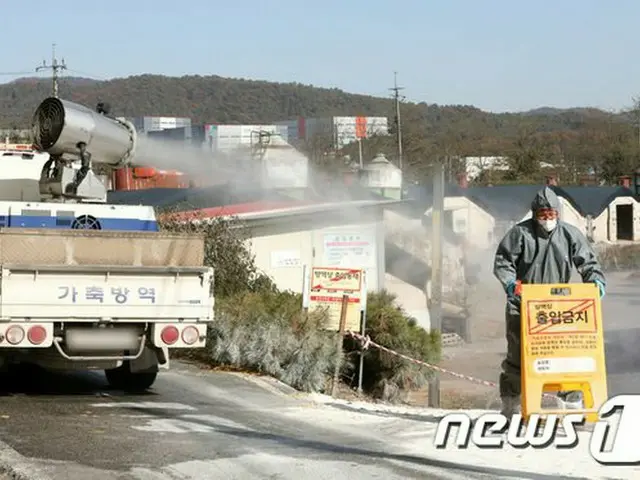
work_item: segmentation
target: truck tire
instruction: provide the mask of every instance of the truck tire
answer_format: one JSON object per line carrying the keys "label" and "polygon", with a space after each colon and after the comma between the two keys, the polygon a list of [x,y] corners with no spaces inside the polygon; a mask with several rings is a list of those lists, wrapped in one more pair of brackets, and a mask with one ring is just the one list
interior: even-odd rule
{"label": "truck tire", "polygon": [[125,361],[122,366],[114,369],[105,370],[105,375],[110,386],[116,389],[131,393],[142,393],[151,387],[155,381],[157,376],[158,371],[150,372],[131,372],[129,362]]}

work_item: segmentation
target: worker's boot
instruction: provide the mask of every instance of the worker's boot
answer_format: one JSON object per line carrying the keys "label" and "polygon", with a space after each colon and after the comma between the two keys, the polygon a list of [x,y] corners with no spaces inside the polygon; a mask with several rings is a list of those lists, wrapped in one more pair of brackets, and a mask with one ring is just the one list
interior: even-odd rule
{"label": "worker's boot", "polygon": [[509,425],[511,421],[513,416],[521,413],[521,401],[520,396],[516,396],[512,397],[501,397],[502,405],[501,411],[500,413],[506,417]]}

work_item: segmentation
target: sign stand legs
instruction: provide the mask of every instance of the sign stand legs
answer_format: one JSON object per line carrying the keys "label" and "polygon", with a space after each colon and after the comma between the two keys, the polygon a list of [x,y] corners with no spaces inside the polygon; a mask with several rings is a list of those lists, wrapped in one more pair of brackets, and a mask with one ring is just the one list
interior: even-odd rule
{"label": "sign stand legs", "polygon": [[342,302],[341,309],[339,329],[337,339],[337,359],[335,367],[331,390],[331,397],[335,396],[336,391],[339,380],[339,378],[341,363],[339,360],[342,352],[343,346],[344,335],[346,327],[346,321],[349,298],[349,296],[345,294],[342,298]]}

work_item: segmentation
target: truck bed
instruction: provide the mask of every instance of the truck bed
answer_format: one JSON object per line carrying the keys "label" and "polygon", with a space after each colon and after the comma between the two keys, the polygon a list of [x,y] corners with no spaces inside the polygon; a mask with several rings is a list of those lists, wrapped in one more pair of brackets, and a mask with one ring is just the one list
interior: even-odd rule
{"label": "truck bed", "polygon": [[0,264],[61,266],[66,265],[139,266],[202,267],[204,259],[204,240],[202,236],[148,232],[132,232],[93,230],[71,230],[0,228]]}
{"label": "truck bed", "polygon": [[41,321],[139,321],[152,322],[211,321],[213,313],[213,298],[212,294],[213,270],[203,266],[204,244],[202,237],[148,232],[124,232],[81,230],[12,229],[0,229],[0,321],[36,320]]}

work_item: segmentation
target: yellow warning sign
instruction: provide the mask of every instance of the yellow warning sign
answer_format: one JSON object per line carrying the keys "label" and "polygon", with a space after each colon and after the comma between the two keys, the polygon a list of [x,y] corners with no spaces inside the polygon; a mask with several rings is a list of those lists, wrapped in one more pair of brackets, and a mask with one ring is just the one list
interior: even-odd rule
{"label": "yellow warning sign", "polygon": [[326,309],[329,319],[325,327],[326,329],[338,331],[340,327],[340,319],[344,294],[348,295],[345,329],[354,332],[359,332],[361,324],[361,303],[363,271],[358,269],[313,267],[311,273],[309,304],[309,312],[317,308]]}
{"label": "yellow warning sign", "polygon": [[585,413],[588,421],[597,421],[599,408],[607,399],[606,375],[600,298],[597,285],[586,284],[570,284],[522,285],[522,413],[526,418],[533,413],[566,413],[558,410],[541,410],[542,393],[579,390],[583,392],[585,410],[571,410],[571,413]]}

